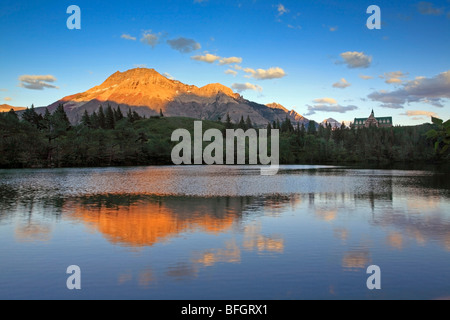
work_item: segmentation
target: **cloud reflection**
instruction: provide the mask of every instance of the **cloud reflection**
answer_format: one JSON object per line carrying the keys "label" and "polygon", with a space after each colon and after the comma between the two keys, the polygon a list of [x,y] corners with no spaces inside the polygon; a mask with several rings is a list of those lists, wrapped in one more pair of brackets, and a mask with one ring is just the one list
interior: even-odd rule
{"label": "cloud reflection", "polygon": [[346,253],[342,260],[342,267],[347,271],[357,271],[360,269],[366,269],[370,262],[370,254],[368,250],[365,251],[353,251]]}

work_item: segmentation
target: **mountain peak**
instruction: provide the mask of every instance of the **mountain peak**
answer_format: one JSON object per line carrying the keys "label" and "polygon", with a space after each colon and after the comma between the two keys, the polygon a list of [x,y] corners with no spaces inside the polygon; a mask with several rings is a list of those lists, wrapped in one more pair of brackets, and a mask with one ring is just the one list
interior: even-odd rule
{"label": "mountain peak", "polygon": [[226,95],[231,97],[235,97],[236,94],[233,91],[233,90],[219,83],[212,83],[214,84],[209,84],[199,89],[200,93],[205,95],[206,96],[211,96],[216,95],[220,93],[222,93]]}
{"label": "mountain peak", "polygon": [[281,110],[285,112],[289,112],[289,110],[285,108],[285,107],[280,104],[274,102],[274,103],[267,104],[266,106],[272,109],[277,109]]}
{"label": "mountain peak", "polygon": [[139,80],[148,79],[156,77],[161,78],[168,79],[160,74],[155,70],[154,69],[142,68],[135,68],[122,72],[118,71],[116,72],[106,79],[105,83],[114,82],[126,81],[128,79]]}
{"label": "mountain peak", "polygon": [[332,118],[327,118],[329,119],[325,119],[321,124],[323,126],[331,125],[332,128],[337,128],[341,126],[341,123],[336,120]]}

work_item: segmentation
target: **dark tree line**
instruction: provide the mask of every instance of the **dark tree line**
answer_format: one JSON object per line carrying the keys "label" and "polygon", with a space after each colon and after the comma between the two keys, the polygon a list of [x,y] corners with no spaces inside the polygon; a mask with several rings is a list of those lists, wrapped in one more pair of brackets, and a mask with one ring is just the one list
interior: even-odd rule
{"label": "dark tree line", "polygon": [[[62,104],[51,114],[47,109],[43,115],[37,113],[33,107],[23,111],[21,118],[13,111],[0,114],[0,168],[48,167],[79,167],[92,166],[157,165],[171,164],[171,150],[176,143],[171,141],[172,132],[179,128],[185,128],[192,132],[194,119],[164,117],[162,110],[159,116],[144,120],[136,111],[128,110],[125,115],[119,106],[115,110],[110,106],[100,108],[92,114],[85,112],[80,123],[76,125],[70,123]],[[307,124],[294,124],[287,118],[283,121],[278,120],[266,125],[269,132],[273,129],[280,129],[280,163],[287,164],[320,163],[399,162],[432,162],[449,160],[450,123],[434,119],[434,124],[406,127],[353,129],[343,126],[334,130],[330,125],[323,127],[312,121]],[[242,118],[235,124],[228,114],[224,121],[205,121],[203,129],[216,128],[225,133],[226,129],[241,129],[246,130],[255,127],[250,118]]]}

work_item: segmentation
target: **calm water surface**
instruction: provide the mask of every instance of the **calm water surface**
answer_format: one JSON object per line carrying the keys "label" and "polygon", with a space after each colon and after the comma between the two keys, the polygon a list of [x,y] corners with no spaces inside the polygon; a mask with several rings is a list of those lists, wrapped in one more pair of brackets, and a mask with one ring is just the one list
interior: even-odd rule
{"label": "calm water surface", "polygon": [[[0,170],[0,299],[311,299],[450,299],[450,185],[448,173],[416,170],[374,170],[313,166],[285,166],[276,177],[262,177],[257,167],[168,167],[34,170]],[[66,288],[66,268],[71,265],[79,265],[82,272],[82,291],[71,291]],[[374,264],[380,266],[382,273],[382,291],[369,291],[366,286],[367,267]]]}

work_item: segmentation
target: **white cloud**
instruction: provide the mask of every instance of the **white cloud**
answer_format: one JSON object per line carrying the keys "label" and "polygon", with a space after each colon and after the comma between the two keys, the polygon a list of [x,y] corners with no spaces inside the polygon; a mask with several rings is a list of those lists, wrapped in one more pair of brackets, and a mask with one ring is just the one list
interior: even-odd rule
{"label": "white cloud", "polygon": [[425,111],[405,111],[407,112],[400,114],[403,115],[410,117],[424,116],[429,117],[437,117],[437,115],[435,112]]}
{"label": "white cloud", "polygon": [[144,31],[142,36],[141,41],[143,43],[149,45],[153,48],[159,43],[160,34],[155,34],[150,30],[146,30],[148,31]]}
{"label": "white cloud", "polygon": [[286,75],[285,71],[281,68],[277,67],[273,67],[266,70],[262,69],[258,69],[256,70],[249,68],[245,68],[244,71],[245,72],[249,74],[249,77],[252,77],[258,80],[261,80],[276,79],[285,77]]}
{"label": "white cloud", "polygon": [[371,76],[363,75],[359,75],[360,78],[364,80],[369,80],[374,78]]}
{"label": "white cloud", "polygon": [[221,59],[219,56],[207,53],[203,54],[205,55],[199,55],[191,57],[191,59],[198,61],[200,61],[212,64],[213,63]]}
{"label": "white cloud", "polygon": [[403,108],[406,103],[417,102],[427,103],[437,107],[444,107],[443,103],[445,99],[450,99],[450,70],[449,70],[431,78],[421,77],[417,77],[413,80],[405,82],[400,89],[391,92],[385,91],[378,91],[372,93],[367,97],[373,101],[382,102],[385,107]]}
{"label": "white cloud", "polygon": [[239,57],[230,57],[228,58],[221,58],[219,61],[219,65],[237,64],[238,64],[242,63],[243,59]]}
{"label": "white cloud", "polygon": [[257,85],[254,85],[250,83],[241,84],[239,83],[234,83],[232,86],[233,89],[240,93],[241,92],[248,90],[259,91],[257,92],[262,92],[263,88]]}
{"label": "white cloud", "polygon": [[418,8],[419,13],[420,13],[423,15],[433,15],[437,16],[443,14],[443,9],[437,8],[434,7],[432,3],[423,1],[421,2],[419,2],[417,6]]}
{"label": "white cloud", "polygon": [[122,34],[121,37],[123,39],[135,41],[137,40],[136,37],[134,37],[128,34]]}
{"label": "white cloud", "polygon": [[6,97],[5,96],[4,101],[12,101],[12,98],[10,97]]}
{"label": "white cloud", "polygon": [[175,39],[169,40],[167,40],[167,42],[171,48],[178,51],[182,53],[188,53],[201,49],[201,45],[195,41],[195,40],[182,37],[180,37]]}
{"label": "white cloud", "polygon": [[404,108],[403,105],[396,103],[383,103],[385,104],[381,104],[380,107],[384,108],[395,109],[402,109]]}
{"label": "white cloud", "polygon": [[302,27],[298,25],[296,26],[289,24],[286,26],[291,29],[301,30],[302,28]]}
{"label": "white cloud", "polygon": [[225,74],[227,74],[235,76],[239,73],[238,72],[234,70],[230,69],[229,69],[225,71]]}
{"label": "white cloud", "polygon": [[348,68],[369,68],[372,62],[372,57],[366,55],[362,52],[345,52],[341,54],[340,53],[341,58],[345,61],[338,61],[335,63],[340,64],[346,64]]}
{"label": "white cloud", "polygon": [[170,80],[174,80],[175,78],[173,76],[166,72],[167,73],[163,73],[163,76]]}
{"label": "white cloud", "polygon": [[337,105],[338,103],[335,99],[331,98],[319,98],[321,99],[317,99],[313,100],[314,103],[323,104]]}
{"label": "white cloud", "polygon": [[334,89],[335,88],[344,89],[351,86],[350,82],[349,84],[348,81],[344,78],[343,78],[338,82],[333,84]]}
{"label": "white cloud", "polygon": [[398,78],[389,78],[391,79],[387,79],[385,82],[388,84],[402,84],[403,82],[404,81]]}
{"label": "white cloud", "polygon": [[404,73],[400,71],[397,71],[393,72],[389,72],[384,74],[384,76],[380,76],[380,78],[383,78],[387,80],[385,82],[388,84],[402,84],[403,82],[402,78],[406,78],[408,75],[408,73]]}
{"label": "white cloud", "polygon": [[289,13],[289,9],[287,9],[284,5],[280,3],[277,7],[278,14],[278,18],[279,17],[287,13]]}
{"label": "white cloud", "polygon": [[137,68],[147,68],[147,65],[145,64],[134,64],[134,67]]}
{"label": "white cloud", "polygon": [[343,114],[347,112],[357,110],[358,108],[359,107],[353,105],[345,106],[337,105],[317,104],[319,105],[310,106],[312,105],[307,105],[308,109],[308,113],[304,115],[308,116],[313,115],[317,112],[326,112],[339,113]]}
{"label": "white cloud", "polygon": [[58,80],[54,76],[50,75],[23,75],[19,77],[19,81],[21,81],[20,85],[19,86],[27,89],[36,90],[43,90],[44,88],[48,88],[59,89],[58,87],[50,84]]}
{"label": "white cloud", "polygon": [[338,27],[329,27],[329,31],[334,32],[338,30]]}

